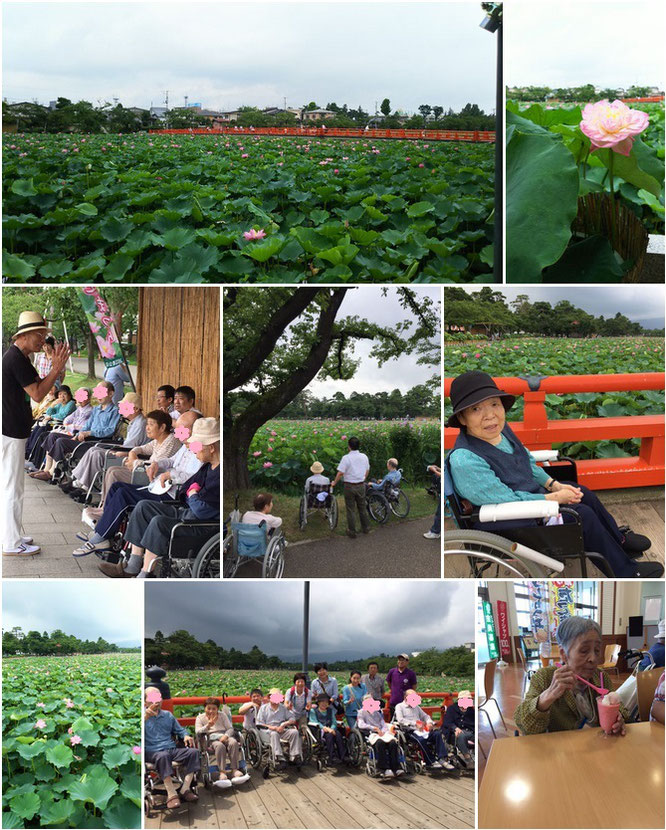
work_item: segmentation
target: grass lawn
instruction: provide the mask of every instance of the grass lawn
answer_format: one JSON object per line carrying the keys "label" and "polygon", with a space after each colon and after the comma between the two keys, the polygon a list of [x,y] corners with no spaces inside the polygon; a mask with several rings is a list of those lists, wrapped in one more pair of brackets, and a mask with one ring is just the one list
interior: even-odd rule
{"label": "grass lawn", "polygon": [[[289,495],[275,492],[272,514],[283,518],[283,530],[289,542],[320,539],[330,536],[331,531],[323,515],[310,515],[305,530],[301,531],[298,523],[300,495]],[[388,523],[403,522],[425,517],[433,517],[437,504],[424,487],[407,487],[403,488],[410,501],[410,511],[407,519],[399,519],[391,514]],[[333,533],[343,536],[346,532],[346,523],[343,493],[340,484],[336,489],[339,516],[337,528]],[[239,491],[239,508],[242,513],[252,508],[252,500],[258,491]],[[235,493],[225,492],[223,496],[223,515],[226,519],[234,507]],[[371,520],[371,531],[376,527],[375,523]]]}
{"label": "grass lawn", "polygon": [[[64,380],[64,384],[69,386],[73,393],[80,388],[85,387],[92,389],[98,384],[101,378],[89,378],[86,374],[76,372],[72,373],[68,371],[65,376]],[[125,384],[127,392],[127,388],[131,389],[130,384]]]}

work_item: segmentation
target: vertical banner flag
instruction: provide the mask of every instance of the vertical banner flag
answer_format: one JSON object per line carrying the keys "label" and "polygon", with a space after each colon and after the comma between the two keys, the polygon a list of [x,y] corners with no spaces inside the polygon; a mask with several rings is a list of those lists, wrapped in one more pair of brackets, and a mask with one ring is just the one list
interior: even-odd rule
{"label": "vertical banner flag", "polygon": [[545,581],[539,582],[534,582],[530,581],[528,584],[528,589],[530,613],[531,631],[535,635],[538,630],[548,631],[548,586]]}
{"label": "vertical banner flag", "polygon": [[497,602],[497,619],[499,648],[501,656],[511,654],[507,608],[506,602],[499,600]]}
{"label": "vertical banner flag", "polygon": [[483,603],[483,609],[485,628],[489,657],[491,661],[497,659],[499,655],[498,653],[496,636],[495,631],[495,625],[493,616],[491,602],[484,600]]}
{"label": "vertical banner flag", "polygon": [[551,639],[555,639],[560,622],[574,614],[574,585],[573,581],[556,581],[554,580],[549,583],[550,592],[551,622],[550,629]]}
{"label": "vertical banner flag", "polygon": [[106,368],[121,365],[124,361],[121,346],[116,334],[113,317],[107,304],[100,294],[98,289],[92,286],[87,286],[83,288],[77,288],[78,295],[89,325],[97,343],[101,356]]}

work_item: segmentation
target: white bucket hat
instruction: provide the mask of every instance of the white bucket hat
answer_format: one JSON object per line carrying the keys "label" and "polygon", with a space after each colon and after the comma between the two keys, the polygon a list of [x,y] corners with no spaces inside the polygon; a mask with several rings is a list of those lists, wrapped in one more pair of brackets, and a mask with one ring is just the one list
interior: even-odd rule
{"label": "white bucket hat", "polygon": [[216,443],[220,441],[220,427],[219,420],[215,418],[210,417],[208,418],[200,418],[195,421],[192,427],[192,432],[187,441],[187,443],[197,441],[204,445],[208,445]]}
{"label": "white bucket hat", "polygon": [[25,311],[20,314],[17,327],[17,331],[12,335],[12,340],[22,334],[32,331],[43,330],[47,333],[51,331],[41,313],[30,311]]}

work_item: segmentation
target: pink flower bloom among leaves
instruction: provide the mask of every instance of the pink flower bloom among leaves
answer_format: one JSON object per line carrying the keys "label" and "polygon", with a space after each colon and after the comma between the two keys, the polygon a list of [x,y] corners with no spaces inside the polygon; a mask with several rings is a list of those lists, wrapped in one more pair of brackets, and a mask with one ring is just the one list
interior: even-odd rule
{"label": "pink flower bloom among leaves", "polygon": [[73,746],[78,744],[82,742],[82,738],[78,735],[75,734],[70,737],[70,744]]}
{"label": "pink flower bloom among leaves", "polygon": [[247,240],[258,240],[263,239],[266,235],[265,231],[262,228],[258,231],[253,228],[248,231],[244,232],[243,236]]}
{"label": "pink flower bloom among leaves", "polygon": [[38,719],[35,724],[34,727],[38,729],[43,729],[45,728],[47,724],[45,723],[47,722],[42,719]]}
{"label": "pink flower bloom among leaves", "polygon": [[45,707],[45,703],[43,702],[37,702],[36,705],[38,707],[43,708]]}
{"label": "pink flower bloom among leaves", "polygon": [[141,753],[141,747],[137,745],[136,745],[132,747],[132,752],[137,755],[140,755]]}
{"label": "pink flower bloom among leaves", "polygon": [[273,463],[269,461],[265,462],[264,461],[263,468],[269,468],[273,466]]}
{"label": "pink flower bloom among leaves", "polygon": [[256,457],[254,458],[261,456],[262,453],[260,451],[256,451],[253,453],[253,457]]}
{"label": "pink flower bloom among leaves", "polygon": [[611,103],[605,99],[593,104],[588,104],[584,107],[580,127],[583,133],[591,140],[591,152],[600,149],[611,149],[625,156],[630,155],[634,139],[647,128],[649,121],[649,115],[639,110],[632,109],[618,99]]}

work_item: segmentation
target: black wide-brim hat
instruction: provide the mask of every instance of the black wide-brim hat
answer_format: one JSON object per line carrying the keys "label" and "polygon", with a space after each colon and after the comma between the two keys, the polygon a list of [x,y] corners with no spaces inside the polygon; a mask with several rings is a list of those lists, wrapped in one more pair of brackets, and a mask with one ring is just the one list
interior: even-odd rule
{"label": "black wide-brim hat", "polygon": [[450,395],[453,408],[453,413],[446,422],[446,426],[458,428],[462,426],[458,420],[457,414],[469,407],[493,397],[500,397],[505,410],[509,410],[516,400],[515,396],[509,394],[499,389],[491,376],[484,372],[478,371],[471,371],[461,374],[452,381]]}

